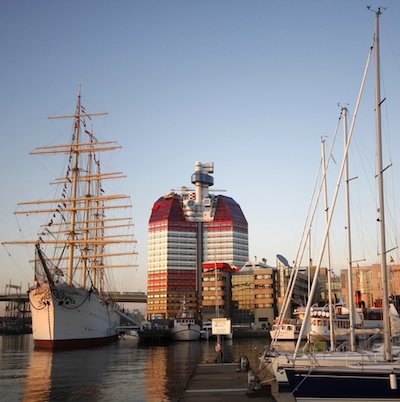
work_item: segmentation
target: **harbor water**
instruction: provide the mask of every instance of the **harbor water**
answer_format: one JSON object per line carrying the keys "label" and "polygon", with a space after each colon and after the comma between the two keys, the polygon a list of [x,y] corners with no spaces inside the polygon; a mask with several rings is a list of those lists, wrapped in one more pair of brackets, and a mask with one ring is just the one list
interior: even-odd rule
{"label": "harbor water", "polygon": [[[1,347],[0,362],[0,400],[9,402],[20,401],[38,402],[55,401],[178,401],[189,379],[198,363],[215,362],[216,356],[214,341],[175,342],[164,346],[141,346],[134,337],[127,336],[113,344],[91,349],[60,351],[53,352],[34,349],[31,335],[0,336]],[[258,358],[269,341],[268,335],[264,338],[256,338],[225,340],[223,344],[223,362],[238,362],[242,355],[248,356],[252,368],[258,368]]]}

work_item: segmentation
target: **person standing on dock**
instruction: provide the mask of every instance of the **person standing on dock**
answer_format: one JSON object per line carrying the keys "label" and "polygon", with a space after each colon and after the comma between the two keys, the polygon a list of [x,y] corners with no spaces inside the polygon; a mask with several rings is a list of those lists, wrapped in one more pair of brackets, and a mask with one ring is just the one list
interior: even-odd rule
{"label": "person standing on dock", "polygon": [[222,349],[221,344],[219,340],[217,340],[215,346],[215,350],[217,354],[217,358],[216,361],[217,363],[221,363],[222,361]]}

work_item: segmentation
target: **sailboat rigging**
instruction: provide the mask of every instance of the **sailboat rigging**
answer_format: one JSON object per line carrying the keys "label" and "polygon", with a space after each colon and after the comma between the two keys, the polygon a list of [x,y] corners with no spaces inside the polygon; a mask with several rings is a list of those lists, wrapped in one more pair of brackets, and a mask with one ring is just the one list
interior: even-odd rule
{"label": "sailboat rigging", "polygon": [[[400,365],[398,360],[393,360],[391,333],[389,292],[388,288],[387,257],[385,223],[385,213],[382,152],[381,111],[382,101],[380,93],[380,61],[379,38],[379,19],[382,12],[379,7],[375,12],[375,31],[372,49],[374,53],[375,109],[375,134],[377,191],[378,195],[377,220],[379,224],[379,243],[382,286],[383,320],[383,331],[384,345],[382,357],[378,362],[367,362],[363,361],[346,365],[346,367],[340,366],[338,362],[329,366],[323,366],[317,365],[305,367],[294,366],[285,368],[286,374],[297,401],[323,400],[327,399],[336,400],[367,400],[371,401],[390,400],[399,400],[400,392],[398,385],[400,378]],[[346,154],[351,136],[350,132],[346,149]]]}
{"label": "sailboat rigging", "polygon": [[[69,347],[93,346],[117,339],[120,320],[120,311],[118,305],[111,300],[105,288],[110,269],[121,268],[130,268],[136,266],[130,261],[136,253],[134,247],[136,241],[131,230],[133,225],[130,216],[106,216],[108,212],[125,210],[131,208],[128,196],[123,194],[108,194],[103,185],[104,180],[113,180],[125,177],[121,172],[102,172],[99,153],[119,149],[120,145],[113,141],[99,141],[89,127],[86,120],[107,113],[88,113],[81,103],[81,95],[79,88],[74,115],[53,116],[49,118],[69,118],[73,120],[72,138],[70,142],[64,144],[38,147],[30,153],[34,155],[48,155],[59,154],[68,156],[68,163],[64,177],[57,178],[51,183],[60,187],[60,194],[53,199],[49,199],[19,203],[15,214],[38,215],[48,214],[47,223],[41,224],[38,239],[2,242],[6,245],[35,245],[34,273],[35,283],[29,290],[29,298],[31,306],[34,346],[51,349]],[[127,257],[129,261],[122,261]]]}

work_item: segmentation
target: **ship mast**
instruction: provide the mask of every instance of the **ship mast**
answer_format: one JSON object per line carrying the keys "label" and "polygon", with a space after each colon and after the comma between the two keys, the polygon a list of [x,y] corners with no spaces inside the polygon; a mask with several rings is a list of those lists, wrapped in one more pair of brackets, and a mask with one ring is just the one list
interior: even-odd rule
{"label": "ship mast", "polygon": [[75,239],[75,227],[76,213],[77,199],[76,201],[77,193],[77,188],[79,172],[79,146],[80,124],[81,101],[80,86],[78,92],[75,117],[74,121],[73,154],[74,152],[74,165],[72,169],[72,181],[71,204],[70,226],[70,230],[68,243],[69,253],[67,276],[67,283],[72,284],[73,275],[73,271]]}
{"label": "ship mast", "polygon": [[[91,199],[92,196],[91,191],[91,178],[93,154],[94,153],[90,152],[87,159],[87,172],[89,176],[86,185],[86,192],[85,197],[87,198],[86,203],[87,210],[85,212],[84,235],[85,240],[87,241],[83,249],[83,265],[81,275],[81,286],[84,287],[86,286],[86,281],[88,270],[88,259],[89,243],[90,221],[90,206],[92,202]],[[93,136],[90,131],[88,134],[90,138],[90,142],[93,142]]]}
{"label": "ship mast", "polygon": [[[100,254],[101,256],[96,258],[94,261],[94,266],[92,269],[92,277],[94,278],[96,286],[99,290],[101,294],[104,288],[104,260],[103,256],[104,252],[104,244],[99,244],[95,246],[96,254]],[[95,218],[95,236],[104,239],[105,232],[104,229],[104,208],[101,208],[104,206],[104,202],[97,200],[96,203],[99,208],[96,209]],[[101,181],[97,181],[96,186],[96,195],[100,197],[101,191]],[[100,164],[99,160],[95,160],[96,164],[97,174],[101,175],[100,174]]]}
{"label": "ship mast", "polygon": [[[102,288],[104,283],[105,268],[128,268],[137,266],[133,264],[124,264],[116,259],[109,265],[104,264],[105,257],[131,256],[137,253],[131,249],[114,250],[112,244],[127,245],[136,243],[132,233],[122,234],[121,230],[133,227],[132,220],[129,216],[105,218],[105,211],[131,208],[131,202],[118,202],[130,198],[124,194],[103,194],[102,181],[125,178],[121,171],[103,172],[100,167],[99,152],[115,150],[122,147],[114,141],[99,141],[86,127],[85,118],[108,114],[103,112],[97,113],[87,113],[81,102],[81,92],[79,87],[75,109],[75,113],[71,115],[52,116],[48,119],[73,119],[71,142],[58,145],[40,146],[31,151],[30,155],[42,155],[63,154],[69,157],[66,175],[55,179],[50,184],[63,186],[62,194],[52,199],[44,199],[17,203],[20,208],[13,213],[18,215],[43,214],[50,214],[50,218],[46,224],[40,226],[39,240],[28,239],[2,242],[3,245],[26,245],[35,244],[39,247],[46,247],[46,261],[53,263],[52,270],[64,273],[63,278],[69,285],[77,278],[82,287],[92,286]],[[91,284],[87,283],[90,276]],[[106,246],[112,247],[106,251]]]}
{"label": "ship mast", "polygon": [[379,37],[379,17],[382,13],[379,7],[375,13],[375,35],[374,48],[375,62],[374,66],[375,86],[375,117],[376,139],[376,168],[378,192],[378,205],[377,209],[379,226],[380,240],[381,270],[383,294],[382,293],[383,305],[384,349],[384,358],[388,361],[392,360],[390,332],[389,302],[388,287],[388,281],[386,257],[385,213],[384,208],[383,173],[382,146],[381,111],[381,106],[384,100],[381,100],[380,87],[380,60]]}

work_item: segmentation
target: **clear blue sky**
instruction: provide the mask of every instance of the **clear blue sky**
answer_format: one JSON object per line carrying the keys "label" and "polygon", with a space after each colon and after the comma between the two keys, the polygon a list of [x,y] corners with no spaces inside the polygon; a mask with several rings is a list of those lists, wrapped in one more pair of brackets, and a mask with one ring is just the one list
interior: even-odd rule
{"label": "clear blue sky", "polygon": [[[109,116],[97,120],[95,128],[98,137],[117,140],[124,148],[109,164],[127,173],[128,178],[119,188],[132,197],[139,266],[126,280],[122,290],[146,290],[147,225],[153,201],[173,188],[189,184],[195,161],[215,161],[214,188],[223,189],[240,204],[249,224],[250,256],[264,257],[274,266],[277,252],[292,261],[296,255],[320,160],[320,137],[326,136],[329,145],[339,114],[338,103],[347,104],[352,113],[373,32],[373,14],[366,9],[367,5],[388,7],[381,19],[382,43],[383,97],[387,97],[383,121],[388,128],[386,145],[390,152],[385,162],[394,161],[393,173],[398,173],[400,97],[400,2],[396,0],[375,1],[340,0],[330,1],[207,0],[71,1],[1,1],[0,6],[1,95],[0,100],[2,145],[0,149],[1,185],[0,241],[21,238],[13,213],[17,202],[45,197],[49,190],[48,181],[61,173],[55,159],[53,172],[40,159],[27,155],[34,146],[63,142],[67,130],[46,119],[48,115],[73,112],[78,84],[82,85],[83,102],[89,111],[109,111]],[[0,287],[10,280],[16,283],[32,281],[32,271],[26,261],[28,253],[10,247],[12,258],[2,249],[0,253]],[[372,92],[368,89],[359,130],[364,139],[357,143],[362,150],[364,142],[373,144]],[[376,262],[376,245],[363,236],[355,257],[367,258],[366,264]],[[344,235],[340,230],[334,240],[334,263],[339,269],[345,260],[343,249]],[[374,210],[361,220],[370,226],[368,238],[375,235]],[[359,164],[354,163],[355,175],[367,175],[360,165],[368,159],[361,154]],[[354,193],[363,201],[370,190]],[[335,175],[330,184],[330,194],[337,180]],[[366,205],[354,207],[357,212],[367,209]],[[396,221],[396,210],[390,212],[392,221]],[[340,146],[335,158],[340,165]]]}

